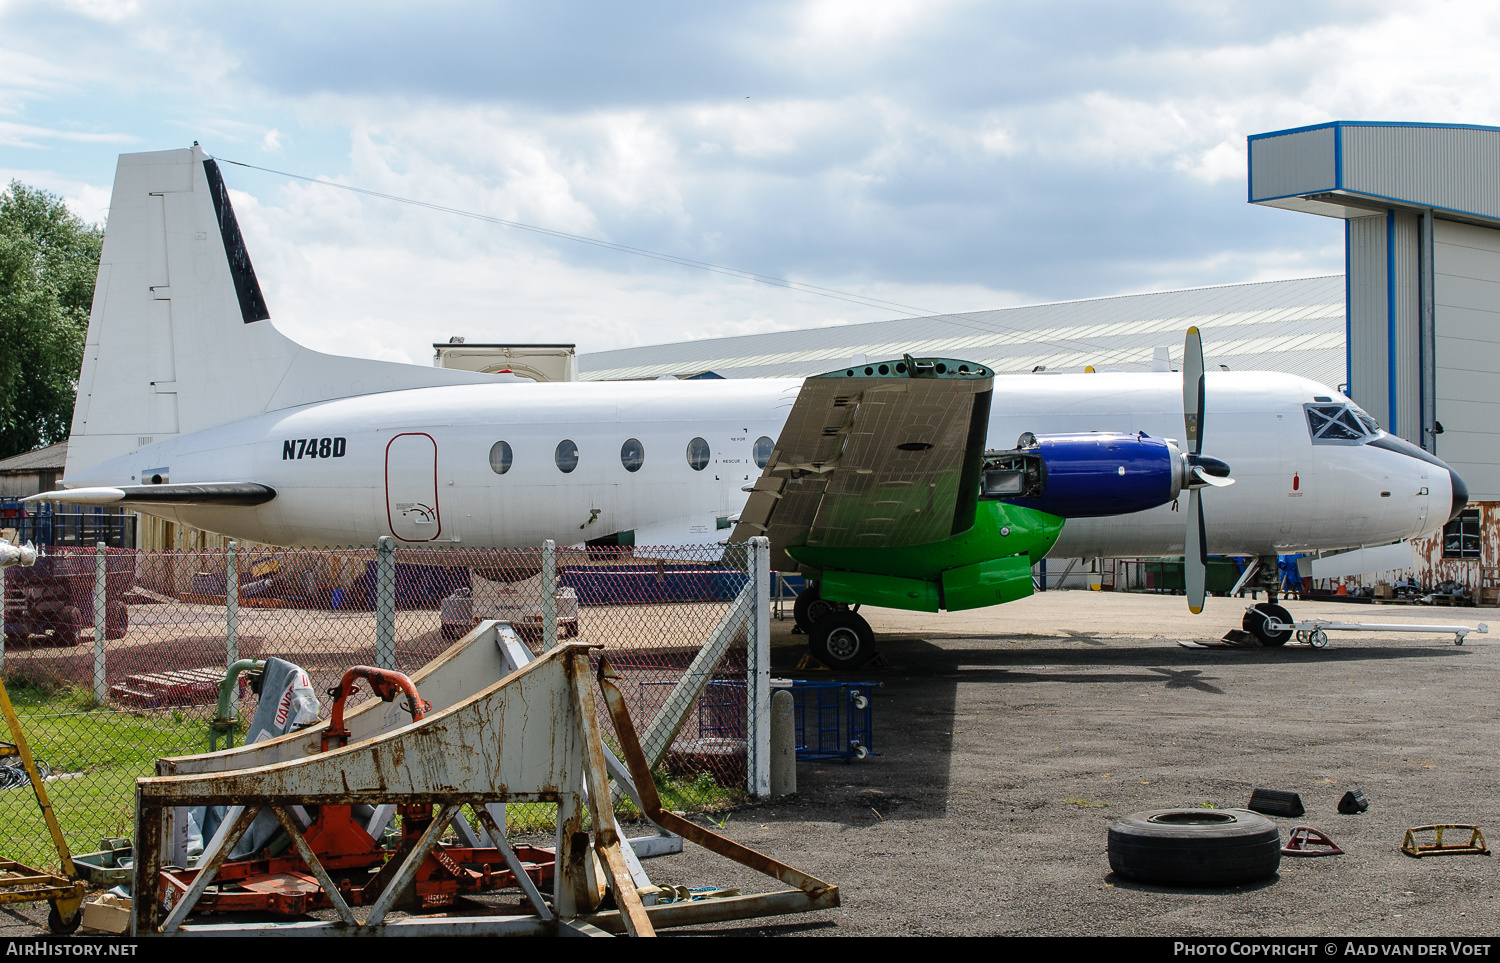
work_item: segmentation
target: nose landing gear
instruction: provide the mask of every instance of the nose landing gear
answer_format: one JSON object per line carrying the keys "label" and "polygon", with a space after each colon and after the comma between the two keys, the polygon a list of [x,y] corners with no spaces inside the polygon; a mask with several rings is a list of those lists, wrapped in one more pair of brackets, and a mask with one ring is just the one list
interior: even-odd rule
{"label": "nose landing gear", "polygon": [[1277,556],[1267,556],[1260,559],[1256,579],[1258,586],[1267,592],[1267,601],[1253,606],[1246,610],[1242,620],[1243,629],[1254,636],[1263,646],[1276,647],[1285,645],[1292,637],[1293,631],[1289,629],[1275,631],[1267,627],[1271,621],[1289,625],[1294,621],[1289,611],[1277,603],[1279,588],[1279,571]]}

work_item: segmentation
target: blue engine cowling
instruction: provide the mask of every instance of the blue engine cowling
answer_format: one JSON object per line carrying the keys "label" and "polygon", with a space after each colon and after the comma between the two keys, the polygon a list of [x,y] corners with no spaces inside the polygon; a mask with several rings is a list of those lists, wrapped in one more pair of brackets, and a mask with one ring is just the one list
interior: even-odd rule
{"label": "blue engine cowling", "polygon": [[1187,480],[1187,465],[1179,449],[1169,441],[1141,433],[1092,432],[1048,435],[1023,435],[1019,447],[1012,451],[986,453],[981,497],[1038,510],[1064,518],[1081,518],[1126,514],[1146,510],[1176,499]]}

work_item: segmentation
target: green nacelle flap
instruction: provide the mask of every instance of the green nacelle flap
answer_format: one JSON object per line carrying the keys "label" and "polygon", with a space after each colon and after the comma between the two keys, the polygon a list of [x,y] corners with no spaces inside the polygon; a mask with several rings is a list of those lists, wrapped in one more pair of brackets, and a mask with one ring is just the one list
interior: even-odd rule
{"label": "green nacelle flap", "polygon": [[889,608],[929,612],[939,612],[940,608],[939,590],[936,581],[844,571],[824,571],[819,586],[820,597],[831,601],[866,604]]}
{"label": "green nacelle flap", "polygon": [[943,600],[946,610],[955,611],[994,605],[1016,600],[1033,594],[1030,556],[1022,555],[989,560],[954,569],[945,570],[942,574]]}

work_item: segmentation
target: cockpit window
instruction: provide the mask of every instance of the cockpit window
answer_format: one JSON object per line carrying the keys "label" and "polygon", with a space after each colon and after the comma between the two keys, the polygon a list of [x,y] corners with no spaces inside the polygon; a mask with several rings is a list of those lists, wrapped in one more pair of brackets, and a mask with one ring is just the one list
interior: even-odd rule
{"label": "cockpit window", "polygon": [[1363,443],[1367,438],[1378,434],[1380,429],[1374,419],[1353,404],[1304,404],[1313,443]]}

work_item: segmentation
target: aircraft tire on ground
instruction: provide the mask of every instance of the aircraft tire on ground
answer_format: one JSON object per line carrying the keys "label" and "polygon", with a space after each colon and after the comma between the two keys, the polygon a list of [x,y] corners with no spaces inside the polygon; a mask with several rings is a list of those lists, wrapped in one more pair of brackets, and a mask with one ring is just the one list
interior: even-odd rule
{"label": "aircraft tire on ground", "polygon": [[1288,610],[1278,604],[1268,603],[1259,603],[1245,613],[1242,622],[1243,629],[1256,637],[1263,646],[1276,647],[1285,645],[1292,637],[1292,630],[1272,631],[1266,628],[1267,622],[1272,618],[1283,623],[1291,623],[1293,620]]}
{"label": "aircraft tire on ground", "polygon": [[814,623],[809,633],[809,647],[813,655],[828,668],[835,670],[853,670],[862,667],[876,656],[873,631],[866,620],[856,613],[838,609]]}
{"label": "aircraft tire on ground", "polygon": [[1134,813],[1110,825],[1108,832],[1108,852],[1111,869],[1120,876],[1142,882],[1187,885],[1231,885],[1267,879],[1277,872],[1282,852],[1278,828],[1270,819],[1247,810],[1165,809]]}
{"label": "aircraft tire on ground", "polygon": [[797,626],[810,635],[814,624],[829,614],[847,609],[846,604],[822,600],[817,583],[811,583],[796,597],[793,607],[794,622]]}

